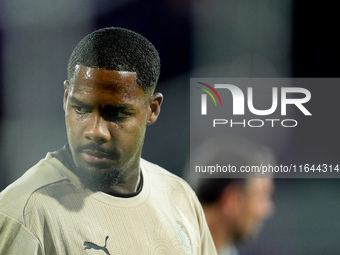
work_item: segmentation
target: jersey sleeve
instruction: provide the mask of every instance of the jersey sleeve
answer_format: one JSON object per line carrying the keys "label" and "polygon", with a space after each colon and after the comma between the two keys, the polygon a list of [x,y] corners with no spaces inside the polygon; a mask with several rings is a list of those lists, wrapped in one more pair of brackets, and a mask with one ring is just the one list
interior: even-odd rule
{"label": "jersey sleeve", "polygon": [[200,209],[201,217],[200,215],[201,225],[201,238],[202,242],[201,245],[202,255],[206,255],[217,254],[217,253],[211,234],[209,228],[205,219],[204,213],[202,208],[200,205],[201,211]]}
{"label": "jersey sleeve", "polygon": [[194,204],[195,209],[198,220],[200,230],[201,248],[201,255],[217,255],[217,253],[213,239],[207,223],[203,209],[194,191],[190,188],[188,188],[188,195],[189,193]]}
{"label": "jersey sleeve", "polygon": [[45,254],[42,249],[40,244],[37,238],[31,233],[19,222],[5,215],[0,212],[0,254],[13,255],[23,254],[32,255],[43,255]]}

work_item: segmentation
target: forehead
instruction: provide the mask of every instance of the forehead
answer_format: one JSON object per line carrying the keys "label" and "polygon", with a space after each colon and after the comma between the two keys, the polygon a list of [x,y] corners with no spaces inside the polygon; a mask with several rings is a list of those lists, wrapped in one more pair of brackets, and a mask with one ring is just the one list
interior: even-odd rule
{"label": "forehead", "polygon": [[248,182],[247,188],[249,193],[254,195],[257,194],[257,195],[261,193],[262,194],[270,194],[273,190],[273,185],[274,187],[273,180],[270,178],[253,178],[255,179],[250,179]]}
{"label": "forehead", "polygon": [[80,65],[76,65],[74,75],[70,81],[71,88],[70,89],[72,94],[83,95],[83,96],[88,95],[98,96],[100,95],[124,97],[138,97],[144,95],[143,89],[137,85],[137,74],[134,72],[122,71],[108,70],[101,68],[93,68]]}

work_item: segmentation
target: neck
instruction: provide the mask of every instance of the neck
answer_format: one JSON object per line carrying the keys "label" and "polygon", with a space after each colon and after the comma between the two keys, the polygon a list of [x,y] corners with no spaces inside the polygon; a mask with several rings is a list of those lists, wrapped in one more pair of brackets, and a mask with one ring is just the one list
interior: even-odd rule
{"label": "neck", "polygon": [[115,195],[120,195],[118,194],[125,195],[129,195],[129,194],[133,195],[139,192],[141,188],[142,182],[141,172],[140,169],[138,169],[135,174],[128,179],[128,181],[121,181],[120,183],[112,185],[108,191],[106,192],[104,191],[102,192],[110,194]]}
{"label": "neck", "polygon": [[210,205],[207,205],[203,206],[206,218],[215,246],[217,250],[218,251],[222,250],[226,245],[230,245],[232,242],[228,229],[229,229],[224,218],[222,213],[221,212],[221,208],[214,204]]}

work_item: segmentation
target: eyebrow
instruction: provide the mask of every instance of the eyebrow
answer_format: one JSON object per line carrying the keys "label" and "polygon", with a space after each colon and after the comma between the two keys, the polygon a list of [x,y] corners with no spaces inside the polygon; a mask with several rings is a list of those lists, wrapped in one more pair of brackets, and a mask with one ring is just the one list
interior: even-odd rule
{"label": "eyebrow", "polygon": [[85,107],[89,107],[91,106],[87,104],[74,97],[71,97],[69,100],[69,101],[78,105],[78,106]]}
{"label": "eyebrow", "polygon": [[[108,105],[103,108],[113,108],[123,110],[134,110],[134,108],[131,104],[125,103],[115,106],[113,105]],[[69,100],[72,103],[76,104],[81,107],[89,108],[92,106],[88,104],[87,104],[72,96]]]}

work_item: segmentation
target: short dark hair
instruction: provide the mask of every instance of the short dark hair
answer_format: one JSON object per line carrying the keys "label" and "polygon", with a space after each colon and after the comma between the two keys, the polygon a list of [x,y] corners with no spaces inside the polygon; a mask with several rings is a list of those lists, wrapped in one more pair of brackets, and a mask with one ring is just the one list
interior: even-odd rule
{"label": "short dark hair", "polygon": [[241,178],[237,179],[229,178],[207,178],[203,179],[200,179],[200,182],[198,183],[198,187],[196,187],[196,192],[197,196],[202,204],[205,205],[213,204],[220,200],[220,199],[223,194],[224,189],[233,183],[239,185],[239,187],[243,187],[245,186],[248,179]]}
{"label": "short dark hair", "polygon": [[158,81],[160,70],[160,60],[158,52],[152,44],[144,37],[137,33],[127,29],[115,27],[109,27],[94,31],[81,40],[74,49],[69,59],[67,72],[69,81],[71,80],[74,74],[75,66],[78,64],[88,67],[95,68],[104,68],[108,70],[137,72],[137,85],[141,87],[145,91],[155,87]]}

